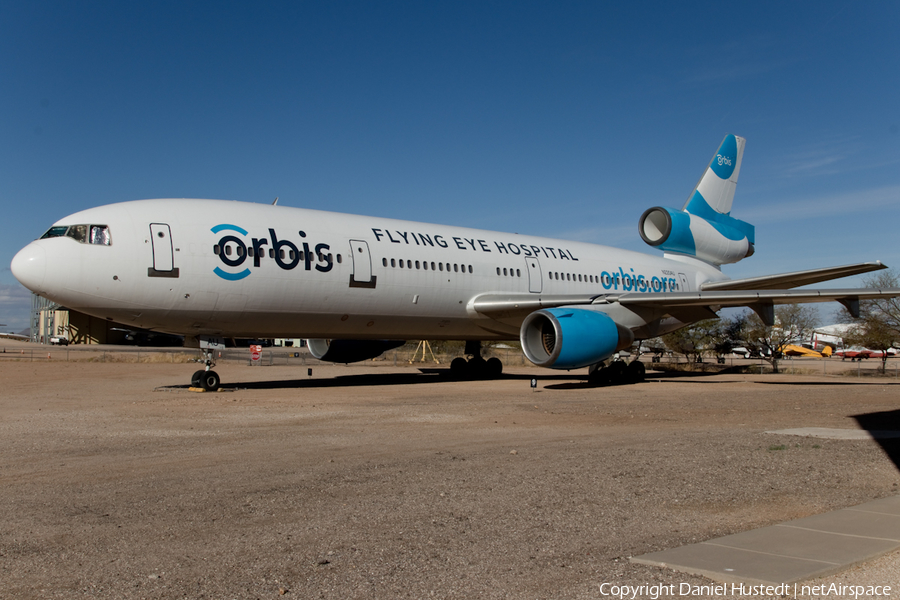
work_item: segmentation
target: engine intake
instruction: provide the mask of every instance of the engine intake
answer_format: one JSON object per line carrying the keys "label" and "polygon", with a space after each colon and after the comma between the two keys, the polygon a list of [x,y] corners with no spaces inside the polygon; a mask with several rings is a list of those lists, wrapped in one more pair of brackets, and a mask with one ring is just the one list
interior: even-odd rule
{"label": "engine intake", "polygon": [[578,368],[598,363],[613,355],[618,350],[630,347],[634,340],[633,334],[629,329],[619,325],[606,314],[600,311],[581,308],[568,308],[562,307],[535,311],[526,317],[520,329],[520,339],[525,356],[537,366],[559,369]]}
{"label": "engine intake", "polygon": [[644,212],[639,221],[639,233],[646,243],[666,251],[692,256],[715,265],[733,263],[750,256],[754,253],[754,226],[729,216],[720,214],[710,210],[706,218],[686,212],[664,207],[654,207]]}

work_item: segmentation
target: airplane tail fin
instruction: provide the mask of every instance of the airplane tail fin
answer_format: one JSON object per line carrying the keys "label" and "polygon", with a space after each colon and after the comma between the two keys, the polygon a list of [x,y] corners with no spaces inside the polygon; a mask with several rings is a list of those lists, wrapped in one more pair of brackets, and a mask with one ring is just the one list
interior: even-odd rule
{"label": "airplane tail fin", "polygon": [[709,214],[710,209],[718,215],[726,216],[730,215],[745,145],[745,138],[730,134],[725,137],[720,146],[694,190],[683,207],[683,211],[703,217]]}
{"label": "airplane tail fin", "polygon": [[694,257],[716,266],[736,262],[754,254],[755,228],[750,224],[730,216],[745,143],[745,138],[727,134],[694,190],[681,210],[664,207],[654,207],[644,212],[639,223],[639,231],[645,242],[669,253]]}

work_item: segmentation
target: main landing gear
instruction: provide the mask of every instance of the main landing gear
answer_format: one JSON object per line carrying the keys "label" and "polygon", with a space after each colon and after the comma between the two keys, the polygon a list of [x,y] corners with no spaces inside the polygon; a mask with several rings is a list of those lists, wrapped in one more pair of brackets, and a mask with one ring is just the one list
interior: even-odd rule
{"label": "main landing gear", "polygon": [[457,357],[451,362],[450,369],[451,375],[457,379],[490,379],[498,377],[502,374],[503,364],[496,356],[486,360],[481,355],[481,342],[476,340],[467,340],[464,352],[472,357],[468,360],[461,357]]}
{"label": "main landing gear", "polygon": [[221,382],[219,376],[215,371],[211,370],[215,365],[215,360],[213,354],[213,350],[207,348],[205,362],[206,368],[203,370],[199,370],[194,373],[191,380],[191,386],[204,389],[206,391],[217,391]]}
{"label": "main landing gear", "polygon": [[593,384],[600,385],[616,385],[637,383],[644,381],[646,371],[645,367],[641,361],[636,359],[629,363],[619,359],[613,361],[607,366],[603,366],[602,362],[589,368],[588,381]]}

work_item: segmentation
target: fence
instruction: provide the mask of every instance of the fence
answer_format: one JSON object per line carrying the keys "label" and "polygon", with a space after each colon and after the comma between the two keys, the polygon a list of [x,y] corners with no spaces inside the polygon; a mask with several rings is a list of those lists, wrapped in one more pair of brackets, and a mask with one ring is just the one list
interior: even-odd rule
{"label": "fence", "polygon": [[[4,348],[0,353],[0,361],[13,360],[33,362],[38,361],[90,362],[139,363],[179,363],[202,362],[206,359],[202,351],[197,349],[93,346],[61,346],[28,344],[26,348]],[[459,354],[428,353],[423,361],[422,352],[404,348],[391,350],[379,357],[359,363],[368,365],[387,366],[449,367],[450,362]],[[260,360],[256,364],[262,366],[302,366],[322,363],[310,355],[307,349],[272,347],[262,348]],[[530,366],[530,363],[518,349],[486,349],[481,352],[484,358],[498,357],[506,366]],[[229,348],[213,351],[216,363],[225,362],[251,364],[251,354],[249,348]]]}
{"label": "fence", "polygon": [[[61,346],[22,344],[14,347],[3,346],[0,352],[0,362],[13,361],[114,362],[119,363],[188,363],[204,361],[203,353],[197,349],[112,346]],[[886,372],[882,373],[882,362],[879,358],[856,361],[842,360],[833,357],[824,359],[788,357],[779,361],[779,371],[784,374],[864,377],[885,376],[900,379],[900,357],[888,358]],[[769,363],[758,359],[726,358],[722,364],[714,358],[705,358],[702,364],[688,362],[684,357],[664,356],[658,359],[645,354],[642,358],[650,371],[658,363],[665,371],[673,367],[699,371],[718,371],[738,366],[742,372],[771,373],[773,369]],[[360,365],[401,367],[406,366],[448,368],[451,361],[460,354],[452,353],[426,353],[423,361],[422,351],[402,346],[374,359],[356,363]],[[299,366],[323,364],[309,354],[306,348],[263,347],[258,366]],[[482,353],[484,358],[498,357],[506,367],[528,367],[533,366],[517,348],[483,348]],[[213,351],[217,362],[251,364],[249,348],[229,348]]]}

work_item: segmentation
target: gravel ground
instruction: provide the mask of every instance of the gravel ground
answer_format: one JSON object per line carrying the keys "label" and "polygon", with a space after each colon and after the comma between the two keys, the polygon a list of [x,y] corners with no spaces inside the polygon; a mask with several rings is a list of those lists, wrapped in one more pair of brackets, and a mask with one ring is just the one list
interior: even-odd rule
{"label": "gravel ground", "polygon": [[[572,375],[522,368],[492,382],[454,382],[413,368],[320,366],[308,377],[305,369],[228,365],[218,370],[231,390],[214,394],[194,394],[183,387],[194,367],[175,364],[54,363],[2,360],[0,372],[0,598],[483,598],[574,599],[601,598],[601,583],[710,585],[706,579],[628,562],[628,557],[854,505],[900,492],[898,468],[878,443],[865,440],[827,440],[765,434],[766,430],[808,426],[858,428],[856,416],[897,410],[899,385],[895,380],[835,379],[785,375],[654,376],[637,386],[591,388]],[[862,564],[822,581],[894,586],[899,595],[898,553]]]}

